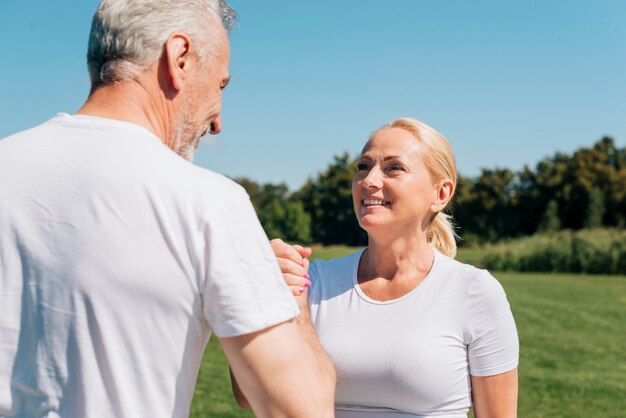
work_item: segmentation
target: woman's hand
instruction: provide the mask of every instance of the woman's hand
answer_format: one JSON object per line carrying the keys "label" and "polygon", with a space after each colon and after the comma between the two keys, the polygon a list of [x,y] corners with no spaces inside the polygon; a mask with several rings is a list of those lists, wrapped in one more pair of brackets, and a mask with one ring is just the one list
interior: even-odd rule
{"label": "woman's hand", "polygon": [[[308,272],[309,262],[307,258],[311,255],[312,249],[308,247],[303,247],[299,245],[291,245],[286,243],[280,239],[274,239],[269,242],[276,256],[285,281],[290,288],[295,297],[305,294],[306,290],[310,285]],[[300,299],[307,299],[305,298],[297,298]]]}

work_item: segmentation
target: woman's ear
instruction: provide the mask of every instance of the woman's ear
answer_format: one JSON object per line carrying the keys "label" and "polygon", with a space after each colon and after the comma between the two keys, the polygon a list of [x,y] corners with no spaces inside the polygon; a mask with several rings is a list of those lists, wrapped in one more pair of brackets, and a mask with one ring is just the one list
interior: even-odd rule
{"label": "woman's ear", "polygon": [[430,209],[434,212],[440,212],[446,207],[453,195],[455,190],[455,186],[453,181],[449,179],[445,179],[435,186],[435,199]]}
{"label": "woman's ear", "polygon": [[172,88],[177,92],[182,89],[188,76],[193,56],[190,52],[191,44],[191,40],[187,35],[180,33],[172,33],[166,41],[164,51],[166,68]]}

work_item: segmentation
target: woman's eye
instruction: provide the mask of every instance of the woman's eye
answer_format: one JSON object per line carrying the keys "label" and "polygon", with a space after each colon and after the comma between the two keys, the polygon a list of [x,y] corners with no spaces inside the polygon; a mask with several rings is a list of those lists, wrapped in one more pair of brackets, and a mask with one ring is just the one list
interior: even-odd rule
{"label": "woman's eye", "polygon": [[360,163],[358,164],[357,165],[357,171],[360,171],[369,170],[369,165],[365,163]]}
{"label": "woman's eye", "polygon": [[387,171],[390,172],[401,172],[405,171],[404,167],[402,165],[398,164],[392,164],[387,167]]}

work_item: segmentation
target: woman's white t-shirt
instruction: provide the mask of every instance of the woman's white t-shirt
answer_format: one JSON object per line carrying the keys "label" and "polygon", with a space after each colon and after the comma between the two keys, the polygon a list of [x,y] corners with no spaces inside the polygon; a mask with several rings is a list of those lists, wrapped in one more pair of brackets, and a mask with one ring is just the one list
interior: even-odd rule
{"label": "woman's white t-shirt", "polygon": [[362,250],[341,259],[313,262],[310,271],[312,284],[309,293],[311,317],[323,346],[330,356],[337,370],[336,417],[466,417],[471,404],[470,376],[488,376],[502,373],[517,368],[519,348],[516,327],[506,296],[500,283],[486,271],[456,261],[436,251],[433,267],[421,284],[400,298],[384,302],[373,300],[362,292],[357,281],[357,271]]}

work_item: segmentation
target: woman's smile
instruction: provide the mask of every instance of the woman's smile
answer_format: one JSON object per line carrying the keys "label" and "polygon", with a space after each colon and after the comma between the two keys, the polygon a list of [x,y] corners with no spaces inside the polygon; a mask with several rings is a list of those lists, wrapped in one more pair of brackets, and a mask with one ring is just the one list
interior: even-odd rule
{"label": "woman's smile", "polygon": [[379,206],[385,207],[389,207],[391,206],[391,202],[383,200],[373,199],[366,199],[362,200],[362,205],[365,207],[381,207]]}

